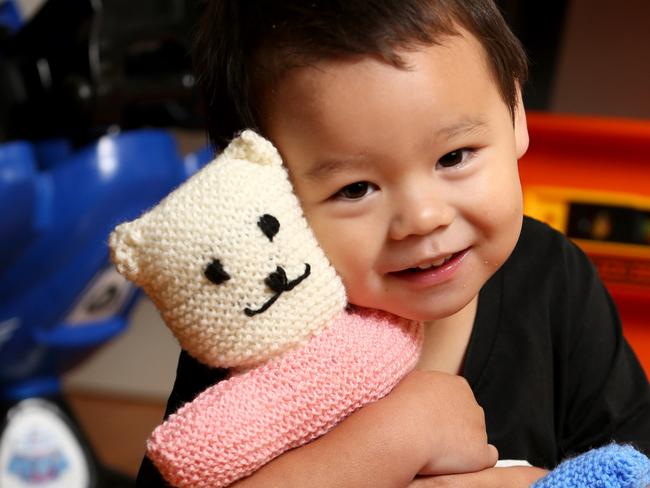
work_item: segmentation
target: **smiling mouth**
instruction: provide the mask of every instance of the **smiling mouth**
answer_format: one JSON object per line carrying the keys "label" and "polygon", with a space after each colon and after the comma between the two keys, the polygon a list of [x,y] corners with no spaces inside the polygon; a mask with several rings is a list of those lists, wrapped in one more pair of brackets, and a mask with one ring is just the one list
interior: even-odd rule
{"label": "smiling mouth", "polygon": [[244,313],[250,317],[264,312],[270,308],[285,291],[290,291],[294,288],[310,275],[311,269],[309,264],[305,262],[305,270],[302,275],[291,281],[287,280],[286,272],[281,266],[277,266],[276,270],[268,275],[265,279],[265,283],[275,294],[258,309],[252,309],[248,307],[244,308]]}
{"label": "smiling mouth", "polygon": [[443,258],[420,265],[416,267],[407,268],[402,270],[396,271],[389,273],[397,276],[404,275],[412,275],[423,272],[430,272],[439,269],[443,268],[452,261],[453,261],[467,250],[465,250],[454,253],[447,256]]}

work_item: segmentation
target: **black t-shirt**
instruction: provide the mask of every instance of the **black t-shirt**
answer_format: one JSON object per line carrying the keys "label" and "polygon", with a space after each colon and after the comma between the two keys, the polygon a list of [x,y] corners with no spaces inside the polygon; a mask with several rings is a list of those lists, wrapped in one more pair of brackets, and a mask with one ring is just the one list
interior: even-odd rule
{"label": "black t-shirt", "polygon": [[[489,439],[498,449],[501,458],[525,459],[535,466],[551,468],[568,455],[584,451],[611,441],[630,442],[650,454],[650,389],[643,370],[624,338],[616,309],[590,261],[581,251],[561,234],[530,218],[525,218],[520,238],[511,256],[480,292],[476,320],[468,348],[463,372],[485,412]],[[179,359],[176,381],[168,403],[167,414],[193,398],[208,386],[225,378],[226,371],[206,368],[183,352]],[[154,466],[145,458],[138,476],[138,486],[166,486]]]}
{"label": "black t-shirt", "polygon": [[639,362],[623,337],[618,314],[594,267],[583,252],[561,234],[539,222],[526,218],[519,241],[512,255],[480,292],[477,316],[464,367],[464,374],[485,411],[489,440],[498,447],[501,458],[526,459],[535,466],[552,467],[569,454],[583,451],[613,440],[630,441],[646,452],[650,452],[650,388]]}

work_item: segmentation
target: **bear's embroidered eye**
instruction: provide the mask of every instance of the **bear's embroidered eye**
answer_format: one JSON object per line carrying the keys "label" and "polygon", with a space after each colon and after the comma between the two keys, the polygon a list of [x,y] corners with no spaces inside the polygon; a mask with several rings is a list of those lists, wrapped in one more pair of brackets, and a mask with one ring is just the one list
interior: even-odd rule
{"label": "bear's embroidered eye", "polygon": [[213,259],[207,266],[204,271],[204,275],[208,280],[217,285],[221,284],[227,281],[231,278],[229,274],[223,269],[221,262],[217,259]]}
{"label": "bear's embroidered eye", "polygon": [[270,241],[273,241],[274,236],[279,232],[280,224],[278,220],[273,216],[269,214],[265,214],[260,217],[257,224],[258,226]]}

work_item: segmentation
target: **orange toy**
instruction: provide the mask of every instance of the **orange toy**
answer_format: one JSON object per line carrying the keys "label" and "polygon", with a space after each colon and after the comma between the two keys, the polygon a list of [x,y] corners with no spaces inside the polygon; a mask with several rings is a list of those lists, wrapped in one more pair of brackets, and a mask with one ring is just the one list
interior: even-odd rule
{"label": "orange toy", "polygon": [[585,117],[536,113],[528,113],[528,121],[531,140],[529,151],[520,162],[520,172],[524,189],[524,203],[526,213],[546,222],[565,233],[584,249],[594,262],[618,306],[627,338],[636,352],[648,375],[650,371],[650,121]]}

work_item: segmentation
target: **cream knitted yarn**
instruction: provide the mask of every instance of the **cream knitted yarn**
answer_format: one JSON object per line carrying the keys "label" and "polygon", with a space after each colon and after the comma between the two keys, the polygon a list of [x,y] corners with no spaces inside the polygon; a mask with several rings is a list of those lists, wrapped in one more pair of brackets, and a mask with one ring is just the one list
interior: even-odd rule
{"label": "cream knitted yarn", "polygon": [[111,256],[118,270],[145,290],[184,349],[200,361],[211,366],[242,369],[254,366],[308,341],[314,335],[322,330],[344,309],[346,301],[342,283],[320,249],[303,216],[278,152],[271,143],[251,131],[245,131],[230,144],[222,154],[169,195],[158,205],[134,221],[119,225],[110,237]]}

